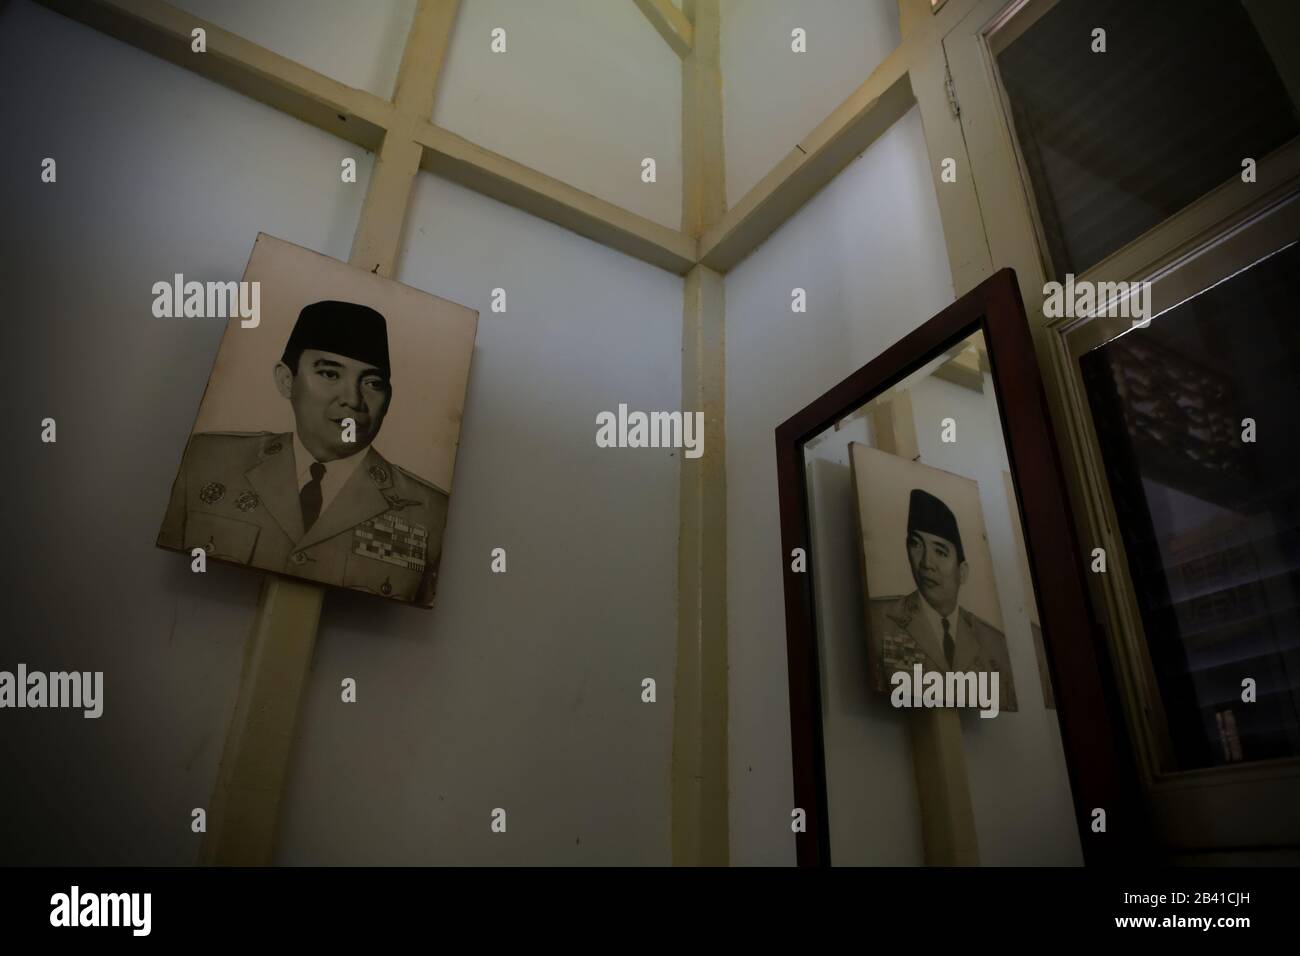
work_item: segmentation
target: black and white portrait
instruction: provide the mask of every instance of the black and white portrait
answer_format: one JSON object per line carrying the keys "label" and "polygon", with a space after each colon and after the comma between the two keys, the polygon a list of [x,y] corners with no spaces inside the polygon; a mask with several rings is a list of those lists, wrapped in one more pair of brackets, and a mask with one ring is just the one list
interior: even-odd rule
{"label": "black and white portrait", "polygon": [[477,319],[474,311],[278,240],[259,235],[243,281],[260,283],[261,314],[255,324],[230,319],[177,475],[158,539],[159,546],[190,552],[202,548],[207,557],[363,591],[427,607],[433,603],[442,538],[448,514],[452,473]]}
{"label": "black and white portrait", "polygon": [[999,673],[999,710],[1016,711],[1016,697],[977,484],[971,480],[853,442],[851,456],[861,541],[862,567],[866,591],[867,640],[872,682],[878,691],[887,691],[895,671],[911,672],[918,662],[925,672]]}

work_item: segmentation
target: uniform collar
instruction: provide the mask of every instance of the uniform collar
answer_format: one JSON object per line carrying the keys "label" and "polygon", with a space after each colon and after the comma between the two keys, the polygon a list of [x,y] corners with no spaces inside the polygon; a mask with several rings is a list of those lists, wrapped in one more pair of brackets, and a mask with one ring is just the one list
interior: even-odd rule
{"label": "uniform collar", "polygon": [[[336,488],[341,488],[363,460],[370,446],[365,446],[350,456],[322,463]],[[296,477],[299,490],[310,480],[310,466],[318,460],[305,448],[296,430],[292,434]]]}
{"label": "uniform collar", "polygon": [[941,616],[937,610],[929,603],[918,589],[918,602],[920,610],[936,637],[941,641],[944,632],[943,621],[947,620],[950,635],[955,643],[957,639],[958,625],[961,609],[960,604],[955,605],[953,611],[947,616]]}

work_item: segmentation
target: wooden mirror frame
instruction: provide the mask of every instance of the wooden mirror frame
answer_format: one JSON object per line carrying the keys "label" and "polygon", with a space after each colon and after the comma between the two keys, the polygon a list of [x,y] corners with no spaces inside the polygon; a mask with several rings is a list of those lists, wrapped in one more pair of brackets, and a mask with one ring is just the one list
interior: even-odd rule
{"label": "wooden mirror frame", "polygon": [[[1087,864],[1149,860],[1150,833],[1103,635],[1086,593],[1083,555],[1076,535],[1031,336],[1013,269],[997,272],[776,428],[776,442],[785,604],[795,806],[806,811],[806,830],[795,834],[799,866],[830,865],[830,849],[813,576],[815,561],[809,518],[804,444],[970,335],[984,331],[1011,474],[1017,498],[1052,683],[1084,859]],[[792,571],[792,554],[799,547],[807,554],[806,572]],[[1106,831],[1093,831],[1093,809],[1106,809]]]}

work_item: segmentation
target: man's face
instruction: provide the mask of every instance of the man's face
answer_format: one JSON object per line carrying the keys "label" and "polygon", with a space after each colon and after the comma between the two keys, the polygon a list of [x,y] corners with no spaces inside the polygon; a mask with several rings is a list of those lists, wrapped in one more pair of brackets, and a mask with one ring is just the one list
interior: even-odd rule
{"label": "man's face", "polygon": [[956,607],[959,588],[965,583],[969,569],[967,563],[959,560],[955,544],[945,538],[922,531],[916,530],[909,533],[907,540],[908,557],[916,586],[925,600],[943,616],[950,614]]}
{"label": "man's face", "polygon": [[[275,373],[276,384],[281,394],[291,402],[300,439],[309,452],[322,462],[349,456],[367,448],[378,434],[391,399],[391,386],[380,370],[366,363],[335,353],[305,348],[300,357],[296,375],[283,363],[276,364]],[[355,443],[343,442],[344,421],[348,417],[355,422]]]}

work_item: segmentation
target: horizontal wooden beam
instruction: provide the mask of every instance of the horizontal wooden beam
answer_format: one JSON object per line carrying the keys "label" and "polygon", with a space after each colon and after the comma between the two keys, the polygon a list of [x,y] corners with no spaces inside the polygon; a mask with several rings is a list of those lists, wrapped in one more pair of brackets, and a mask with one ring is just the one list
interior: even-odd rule
{"label": "horizontal wooden beam", "polygon": [[554,223],[607,246],[683,276],[696,264],[697,248],[695,240],[675,230],[635,214],[468,141],[428,122],[416,125],[414,138],[424,149],[422,167],[431,172]]}
{"label": "horizontal wooden beam", "polygon": [[[872,72],[871,76],[699,239],[650,220],[467,141],[372,94],[352,88],[159,0],[38,0],[50,8],[372,151],[378,151],[388,132],[419,145],[421,167],[629,255],[684,276],[699,262],[722,273],[736,265],[906,112],[915,103],[906,63],[920,37],[934,30],[933,22],[916,31]],[[670,24],[678,46],[694,39],[690,21],[671,3],[637,1],[650,17]],[[423,0],[430,35],[448,32],[457,4],[444,0]],[[206,53],[191,52],[191,31],[198,26],[206,30]],[[390,134],[387,150],[394,155],[399,146]],[[410,102],[427,99],[427,89]]]}
{"label": "horizontal wooden beam", "polygon": [[679,56],[684,57],[691,51],[694,41],[694,29],[690,20],[669,0],[633,0],[638,7],[663,38]]}
{"label": "horizontal wooden beam", "polygon": [[935,370],[933,374],[952,383],[982,393],[984,384],[983,371],[980,353],[974,346],[969,346]]}
{"label": "horizontal wooden beam", "polygon": [[701,237],[701,263],[719,271],[728,271],[748,255],[813,196],[907,112],[915,102],[908,74],[905,47],[896,48],[872,73],[865,82],[844,101],[710,229]]}
{"label": "horizontal wooden beam", "polygon": [[[371,150],[378,149],[393,108],[388,101],[329,78],[209,22],[158,0],[39,0],[49,8],[289,114],[341,138]],[[192,30],[198,27],[206,32],[206,53],[192,51]]]}

